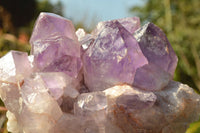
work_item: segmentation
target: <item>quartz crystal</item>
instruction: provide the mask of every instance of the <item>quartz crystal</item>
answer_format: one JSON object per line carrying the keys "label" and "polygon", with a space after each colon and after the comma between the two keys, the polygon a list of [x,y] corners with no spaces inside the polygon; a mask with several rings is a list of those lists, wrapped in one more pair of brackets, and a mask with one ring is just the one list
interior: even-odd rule
{"label": "quartz crystal", "polygon": [[170,44],[162,30],[150,22],[140,28],[140,21],[138,17],[126,18],[101,22],[96,27],[91,33],[86,33],[83,28],[76,31],[71,21],[52,13],[41,13],[36,22],[30,41],[32,47],[31,56],[24,52],[11,51],[4,56],[0,58],[0,97],[8,110],[6,114],[8,119],[7,126],[8,131],[14,133],[170,133],[184,133],[190,124],[198,119],[200,114],[200,96],[193,91],[193,89],[186,85],[172,80],[177,62],[177,58]]}
{"label": "quartz crystal", "polygon": [[90,93],[84,93],[78,96],[77,100],[74,106],[74,114],[80,118],[85,120],[84,125],[84,127],[86,123],[87,125],[86,130],[88,131],[86,132],[92,133],[96,132],[98,133],[105,132],[106,116],[107,103],[107,99],[104,93],[102,92],[92,92]]}
{"label": "quartz crystal", "polygon": [[124,18],[120,19],[107,21],[99,22],[96,27],[92,32],[93,35],[97,35],[102,31],[100,30],[104,29],[105,25],[109,24],[107,23],[112,23],[116,21],[118,21],[126,30],[132,34],[138,29],[140,28],[140,19],[137,17],[127,17],[129,18]]}
{"label": "quartz crystal", "polygon": [[24,52],[14,51],[12,50],[4,56],[5,57],[0,58],[0,82],[4,82],[16,84],[22,80],[23,80],[24,77],[30,75],[32,71],[31,65],[28,59],[28,54]]}
{"label": "quartz crystal", "polygon": [[76,36],[74,27],[71,21],[64,18],[60,16],[50,13],[41,13],[35,25],[30,41],[32,48],[31,52],[34,56],[34,62],[35,66],[38,71],[47,72],[64,72],[69,75],[75,77],[77,77],[82,65],[80,57],[80,46]]}
{"label": "quartz crystal", "polygon": [[146,24],[135,32],[134,36],[137,40],[143,53],[150,63],[152,63],[156,65],[167,72],[173,76],[177,63],[177,57],[169,42],[167,38],[161,29],[152,23],[148,23]]}
{"label": "quartz crystal", "polygon": [[146,59],[141,50],[137,42],[133,36],[117,21],[111,21],[102,24],[98,36],[95,40],[83,55],[84,77],[86,86],[92,91],[103,90],[116,84],[125,83],[129,83],[129,84],[133,83],[136,69],[148,63],[147,59]]}
{"label": "quartz crystal", "polygon": [[[33,45],[34,44],[36,40],[40,40],[46,38],[48,38],[48,36],[56,33],[62,36],[68,37],[69,38],[73,40],[76,40],[77,38],[75,34],[75,29],[73,23],[69,20],[62,17],[58,15],[51,13],[41,12],[35,24],[32,35],[30,41],[31,45]],[[34,51],[33,49],[32,53]]]}
{"label": "quartz crystal", "polygon": [[[35,75],[24,80],[24,84],[21,87],[21,97],[23,100],[21,110],[19,115],[20,119],[19,120],[23,127],[22,127],[24,132],[34,132],[32,131],[39,133],[46,133],[50,132],[53,128],[54,127],[54,123],[62,116],[62,112],[58,104],[48,92],[48,90],[46,87],[44,82],[38,74]],[[45,126],[45,130],[43,129]]]}
{"label": "quartz crystal", "polygon": [[[112,123],[117,124],[115,125],[120,125],[120,129],[125,133],[136,133],[140,132],[153,133],[158,133],[162,132],[168,133],[165,131],[170,131],[174,133],[179,132],[182,128],[186,129],[192,121],[198,120],[198,117],[194,117],[199,115],[200,107],[200,96],[194,92],[191,88],[178,82],[170,81],[168,85],[162,91],[154,92],[156,93],[142,91],[136,88],[133,88],[127,85],[115,86],[104,91],[108,97],[108,117],[112,118]],[[178,124],[182,123],[179,128],[173,128]]]}
{"label": "quartz crystal", "polygon": [[155,65],[151,63],[149,63],[137,69],[135,76],[133,85],[142,89],[152,91],[156,91],[163,88],[167,85],[171,78],[171,75],[162,69],[160,69]]}
{"label": "quartz crystal", "polygon": [[167,38],[161,29],[153,24],[154,23],[148,23],[139,29],[134,33],[134,37],[136,38],[143,53],[148,60],[148,64],[138,69],[136,73],[133,85],[148,90],[157,90],[161,89],[168,84],[169,81],[173,76],[177,63],[178,60],[176,55],[171,46]]}

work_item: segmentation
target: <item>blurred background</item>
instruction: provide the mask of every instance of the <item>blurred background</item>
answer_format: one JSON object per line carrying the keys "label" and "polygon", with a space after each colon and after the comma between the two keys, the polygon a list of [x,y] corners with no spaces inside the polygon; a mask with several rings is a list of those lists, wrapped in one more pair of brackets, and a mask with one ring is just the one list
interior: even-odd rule
{"label": "blurred background", "polygon": [[[10,50],[17,50],[30,52],[29,38],[30,38],[34,23],[40,12],[52,12],[63,16],[73,21],[75,28],[84,28],[88,33],[92,30],[98,22],[107,20],[127,17],[136,16],[140,17],[142,26],[146,22],[150,21],[159,26],[164,31],[176,53],[179,59],[178,65],[175,74],[174,80],[187,84],[193,88],[196,92],[200,94],[200,0],[0,0],[0,58]],[[6,124],[7,119],[5,118],[6,109],[0,100],[0,133],[7,133]],[[192,123],[186,133],[200,133],[200,121]]]}

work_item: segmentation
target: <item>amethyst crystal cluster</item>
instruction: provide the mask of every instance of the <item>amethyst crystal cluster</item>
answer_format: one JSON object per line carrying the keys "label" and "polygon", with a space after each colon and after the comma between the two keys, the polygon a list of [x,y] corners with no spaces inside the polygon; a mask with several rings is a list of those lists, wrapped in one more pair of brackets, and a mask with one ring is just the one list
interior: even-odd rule
{"label": "amethyst crystal cluster", "polygon": [[172,80],[178,59],[165,35],[161,29],[152,23],[148,23],[141,27],[139,18],[136,17],[100,22],[92,32],[88,34],[82,29],[75,31],[74,27],[71,21],[57,15],[50,13],[41,13],[36,22],[30,41],[32,47],[30,56],[25,52],[11,51],[0,59],[0,96],[8,110],[7,113],[8,121],[7,126],[9,131],[15,133],[162,133],[184,133],[190,123],[198,119],[200,112],[200,96],[193,91],[193,89],[188,86]]}

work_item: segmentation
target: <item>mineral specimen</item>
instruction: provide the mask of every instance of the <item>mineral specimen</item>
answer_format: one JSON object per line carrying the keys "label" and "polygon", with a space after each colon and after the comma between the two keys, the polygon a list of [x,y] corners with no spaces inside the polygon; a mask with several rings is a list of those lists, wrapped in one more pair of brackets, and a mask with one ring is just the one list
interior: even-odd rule
{"label": "mineral specimen", "polygon": [[28,58],[28,54],[24,52],[12,51],[11,51],[5,55],[5,56],[0,59],[0,81],[3,82],[11,83],[16,84],[24,79],[24,77],[28,76],[30,75],[32,70],[31,65]]}
{"label": "mineral specimen", "polygon": [[34,56],[34,62],[35,66],[38,71],[47,72],[64,72],[69,75],[75,77],[77,77],[82,65],[82,63],[80,57],[80,46],[78,42],[77,38],[75,34],[75,30],[73,25],[71,21],[64,18],[60,16],[50,13],[41,13],[37,21],[32,34],[30,41],[32,47],[32,51],[31,52]]}
{"label": "mineral specimen", "polygon": [[125,83],[129,84],[133,83],[136,69],[148,63],[146,58],[143,54],[135,38],[116,20],[115,21],[105,22],[102,24],[97,38],[95,40],[83,55],[83,61],[84,77],[86,86],[88,87],[90,91],[98,91],[103,90],[116,84]]}
{"label": "mineral specimen", "polygon": [[[134,33],[134,37],[136,38],[143,53],[148,60],[148,64],[138,69],[136,73],[135,78],[133,85],[148,90],[158,90],[162,88],[167,85],[169,81],[173,76],[177,63],[178,60],[176,55],[171,46],[167,38],[160,28],[151,23],[148,23],[139,29]],[[159,77],[160,78],[155,78],[155,77]]]}
{"label": "mineral specimen", "polygon": [[137,40],[143,53],[150,63],[151,63],[155,64],[169,73],[173,76],[177,63],[177,57],[172,48],[167,38],[160,28],[151,23],[147,23],[137,31],[135,32],[134,36]]}
{"label": "mineral specimen", "polygon": [[193,89],[181,83],[172,80],[177,62],[177,57],[165,35],[160,28],[151,23],[148,23],[140,28],[140,20],[136,17],[100,22],[94,30],[90,34],[81,29],[75,31],[72,22],[60,16],[50,13],[41,13],[36,22],[30,41],[32,47],[31,56],[24,52],[11,51],[0,59],[0,96],[5,105],[8,110],[6,115],[8,119],[7,127],[9,132],[18,133],[170,133],[184,133],[191,122],[198,120],[200,113],[200,96],[193,91]]}

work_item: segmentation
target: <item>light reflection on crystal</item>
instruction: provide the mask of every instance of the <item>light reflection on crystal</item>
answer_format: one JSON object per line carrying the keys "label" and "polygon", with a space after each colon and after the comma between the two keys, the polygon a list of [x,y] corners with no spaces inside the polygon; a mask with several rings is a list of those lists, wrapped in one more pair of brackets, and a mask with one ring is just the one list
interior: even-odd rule
{"label": "light reflection on crystal", "polygon": [[197,94],[188,86],[178,82],[172,81],[173,74],[175,70],[177,62],[177,58],[163,31],[153,24],[149,23],[140,28],[140,20],[136,17],[100,22],[95,29],[91,33],[87,33],[82,29],[75,31],[74,27],[71,21],[57,15],[50,13],[41,13],[36,22],[30,41],[32,48],[32,55],[23,52],[11,51],[0,59],[0,97],[8,110],[7,115],[8,121],[7,125],[8,131],[15,133],[142,133],[152,133],[185,132],[190,123],[197,120],[200,114],[200,96]]}

